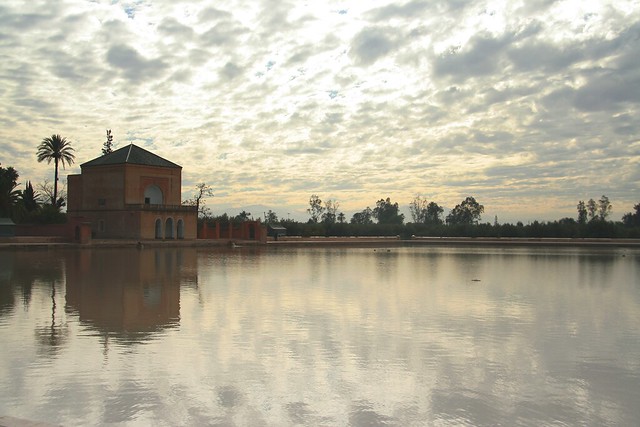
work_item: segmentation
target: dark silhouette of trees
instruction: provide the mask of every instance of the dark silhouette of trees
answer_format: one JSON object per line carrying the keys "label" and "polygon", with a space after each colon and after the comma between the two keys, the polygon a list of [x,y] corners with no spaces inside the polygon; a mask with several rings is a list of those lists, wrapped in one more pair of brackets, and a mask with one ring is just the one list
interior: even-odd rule
{"label": "dark silhouette of trees", "polygon": [[607,217],[608,217],[612,210],[612,206],[607,196],[603,195],[602,196],[598,202],[598,216],[601,221],[606,221]]}
{"label": "dark silhouette of trees", "polygon": [[360,212],[355,213],[350,220],[351,224],[372,224],[373,222],[372,218],[373,216],[373,212],[368,206],[367,208]]}
{"label": "dark silhouette of trees", "polygon": [[265,213],[265,223],[268,224],[274,224],[278,223],[278,218],[276,214],[276,213],[271,210],[267,210],[269,211]]}
{"label": "dark silhouette of trees", "polygon": [[413,223],[425,223],[427,205],[428,201],[420,196],[418,195],[409,203],[410,214],[412,218]]}
{"label": "dark silhouette of trees", "polygon": [[484,206],[478,203],[472,196],[468,197],[454,208],[449,214],[446,219],[447,224],[476,224],[481,220],[481,215],[484,211]]}
{"label": "dark silhouette of trees", "polygon": [[55,134],[50,137],[44,138],[38,147],[37,156],[38,163],[46,160],[49,165],[53,159],[55,165],[54,186],[53,194],[51,200],[51,204],[58,207],[58,174],[59,164],[61,163],[63,167],[73,164],[75,159],[74,150],[67,139],[57,134]]}
{"label": "dark silhouette of trees", "polygon": [[12,167],[4,168],[0,166],[0,217],[13,217],[15,212],[15,208],[20,196],[20,191],[15,188],[17,188],[19,175],[17,171]]}
{"label": "dark silhouette of trees", "polygon": [[326,224],[335,224],[337,220],[337,212],[339,208],[339,203],[335,201],[330,199],[325,202],[325,211],[322,215],[322,222]]}
{"label": "dark silhouette of trees", "polygon": [[587,221],[587,210],[585,202],[581,200],[582,201],[579,201],[577,206],[578,216],[578,223],[581,224],[585,224]]}
{"label": "dark silhouette of trees", "polygon": [[46,179],[42,184],[38,184],[38,188],[39,192],[43,195],[44,199],[49,202],[48,204],[58,210],[66,204],[65,200],[67,195],[64,184],[59,190],[58,188],[57,201],[54,197],[54,193],[55,187]]}
{"label": "dark silhouette of trees", "polygon": [[402,224],[404,221],[404,215],[399,213],[399,208],[398,203],[391,203],[390,198],[385,199],[381,199],[376,202],[376,206],[373,210],[373,215],[377,220],[379,224]]}
{"label": "dark silhouette of trees", "polygon": [[251,213],[247,212],[243,210],[234,218],[239,222],[245,222],[250,220],[251,218]]}
{"label": "dark silhouette of trees", "polygon": [[593,221],[596,218],[597,214],[597,205],[594,199],[590,198],[587,202],[586,207],[589,221]]}
{"label": "dark silhouette of trees", "polygon": [[28,181],[25,186],[25,189],[22,191],[21,198],[23,206],[26,212],[32,212],[38,209],[39,205],[39,194],[34,190],[32,185],[30,181]]}
{"label": "dark silhouette of trees", "polygon": [[612,205],[607,196],[603,195],[597,202],[592,198],[588,200],[586,204],[582,200],[578,202],[577,208],[578,212],[578,224],[586,224],[588,219],[589,223],[595,220],[606,221],[612,210]]}
{"label": "dark silhouette of trees", "polygon": [[434,202],[430,202],[427,206],[426,211],[425,222],[426,224],[439,225],[443,223],[442,216],[444,209]]}
{"label": "dark silhouette of trees", "polygon": [[444,209],[434,202],[429,202],[425,199],[419,196],[416,196],[409,205],[411,215],[414,223],[419,224],[426,224],[437,225],[443,223],[441,216],[444,211]]}
{"label": "dark silhouette of trees", "polygon": [[640,227],[640,202],[633,207],[635,211],[636,212],[630,212],[623,215],[622,220],[623,224],[628,227]]}

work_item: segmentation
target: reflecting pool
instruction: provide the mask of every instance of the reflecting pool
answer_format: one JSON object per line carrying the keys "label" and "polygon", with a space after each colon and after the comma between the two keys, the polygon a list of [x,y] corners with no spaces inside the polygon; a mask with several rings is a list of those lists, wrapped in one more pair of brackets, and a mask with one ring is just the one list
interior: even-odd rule
{"label": "reflecting pool", "polygon": [[332,248],[249,247],[232,249],[166,248],[0,252],[0,415],[64,425],[218,425],[222,426],[347,425],[449,426],[638,425],[640,408],[640,251],[631,249],[410,247],[404,248]]}

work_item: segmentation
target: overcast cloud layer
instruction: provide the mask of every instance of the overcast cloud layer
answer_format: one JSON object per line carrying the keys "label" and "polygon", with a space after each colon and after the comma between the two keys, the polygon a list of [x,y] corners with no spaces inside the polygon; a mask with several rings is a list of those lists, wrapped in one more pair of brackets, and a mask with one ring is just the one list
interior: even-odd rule
{"label": "overcast cloud layer", "polygon": [[22,182],[52,180],[52,166],[36,163],[36,148],[41,139],[56,132],[72,140],[78,162],[65,173],[79,173],[78,165],[99,156],[107,129],[112,129],[117,148],[133,142],[183,166],[183,193],[186,199],[196,182],[210,183],[216,196],[207,202],[215,213],[263,204],[282,216],[305,212],[310,194],[338,201],[348,217],[386,196],[404,207],[418,194],[450,209],[470,194],[486,207],[486,221],[508,221],[576,217],[576,201],[608,195],[614,206],[614,220],[640,202],[640,4],[636,1],[526,1],[414,0],[406,2],[372,1],[228,1],[206,2],[165,0],[3,1],[0,7],[0,163],[18,169]]}

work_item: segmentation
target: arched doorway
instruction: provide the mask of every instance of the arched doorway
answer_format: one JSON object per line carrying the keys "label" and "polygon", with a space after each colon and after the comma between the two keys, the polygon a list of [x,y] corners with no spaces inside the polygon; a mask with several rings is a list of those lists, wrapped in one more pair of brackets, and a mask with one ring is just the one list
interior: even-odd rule
{"label": "arched doorway", "polygon": [[184,223],[182,219],[178,219],[177,224],[177,238],[180,239],[184,239]]}
{"label": "arched doorway", "polygon": [[162,237],[162,222],[160,218],[157,218],[155,222],[155,238],[157,239],[161,239]]}
{"label": "arched doorway", "polygon": [[167,218],[165,224],[165,239],[172,239],[174,238],[173,229],[173,219],[171,218]]}
{"label": "arched doorway", "polygon": [[159,204],[157,205],[163,204],[163,194],[161,189],[156,185],[150,185],[145,188],[144,195],[144,203],[147,204]]}

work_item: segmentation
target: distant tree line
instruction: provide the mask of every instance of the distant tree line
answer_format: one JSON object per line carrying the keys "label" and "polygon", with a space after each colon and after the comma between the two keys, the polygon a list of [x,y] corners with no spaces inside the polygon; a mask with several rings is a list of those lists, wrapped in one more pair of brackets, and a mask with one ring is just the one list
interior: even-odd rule
{"label": "distant tree line", "polygon": [[[413,236],[532,237],[584,238],[591,237],[626,238],[640,238],[640,202],[634,206],[634,211],[624,214],[620,222],[609,221],[613,206],[605,194],[598,200],[579,201],[577,205],[577,218],[563,218],[557,221],[508,224],[499,224],[496,217],[493,224],[481,222],[484,206],[471,196],[465,198],[443,218],[444,209],[435,202],[417,196],[408,204],[412,222],[405,223],[405,216],[399,212],[399,205],[388,197],[379,199],[373,208],[368,206],[361,211],[354,213],[348,221],[338,202],[330,199],[323,202],[318,195],[314,194],[309,198],[308,221],[302,222],[289,219],[279,219],[276,213],[270,210],[257,218],[267,224],[277,224],[286,227],[288,235],[311,236],[398,236],[409,238]],[[55,134],[42,140],[37,149],[37,162],[54,163],[54,182],[45,181],[35,189],[29,180],[20,189],[19,174],[13,167],[0,167],[0,217],[8,217],[19,223],[57,223],[66,222],[66,215],[59,210],[66,205],[66,192],[58,186],[59,167],[73,164],[75,156],[69,140]],[[200,222],[210,222],[239,223],[254,219],[250,212],[243,211],[235,216],[226,215],[212,216],[211,211],[205,204],[205,198],[214,196],[211,187],[204,183],[199,183],[192,198],[182,203],[196,206]],[[107,137],[102,149],[102,155],[109,155],[113,149],[113,139],[111,131],[107,129]]]}
{"label": "distant tree line", "polygon": [[[634,206],[634,211],[624,215],[621,221],[616,222],[608,220],[613,206],[604,194],[599,200],[579,201],[577,207],[577,218],[564,218],[554,221],[536,221],[526,224],[520,222],[499,224],[496,217],[493,223],[481,222],[484,206],[471,196],[467,197],[452,209],[447,216],[443,217],[444,209],[435,202],[417,196],[408,204],[412,222],[405,223],[403,214],[399,213],[399,205],[388,198],[382,198],[377,201],[374,208],[368,207],[353,214],[349,221],[339,209],[339,203],[333,199],[323,202],[317,194],[310,196],[308,209],[309,219],[305,222],[288,219],[279,219],[277,214],[271,210],[264,213],[264,217],[258,217],[267,224],[281,225],[286,228],[288,236],[398,236],[402,238],[421,237],[490,237],[539,238],[640,238],[640,203]],[[236,216],[223,215],[212,217],[200,218],[200,221],[239,223],[253,218],[250,213],[243,212]]]}

